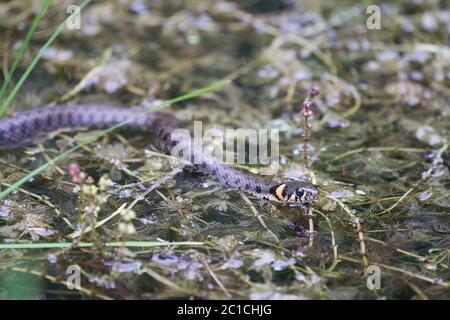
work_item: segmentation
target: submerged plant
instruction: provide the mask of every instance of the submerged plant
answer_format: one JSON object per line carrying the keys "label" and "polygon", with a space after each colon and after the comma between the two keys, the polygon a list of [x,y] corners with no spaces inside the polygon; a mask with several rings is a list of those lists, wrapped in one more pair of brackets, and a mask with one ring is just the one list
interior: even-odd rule
{"label": "submerged plant", "polygon": [[106,203],[107,199],[106,191],[114,185],[114,183],[107,176],[103,175],[96,185],[93,178],[85,173],[78,164],[74,163],[70,165],[68,172],[76,186],[73,191],[78,194],[78,211],[83,227],[82,235],[84,230],[89,227],[91,239],[96,245],[99,245],[95,231],[95,227],[101,207]]}

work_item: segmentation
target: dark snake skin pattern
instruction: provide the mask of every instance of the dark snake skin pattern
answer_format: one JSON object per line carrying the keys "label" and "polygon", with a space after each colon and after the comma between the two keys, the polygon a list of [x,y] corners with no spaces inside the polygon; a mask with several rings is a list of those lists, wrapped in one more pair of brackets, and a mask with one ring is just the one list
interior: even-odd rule
{"label": "dark snake skin pattern", "polygon": [[[143,114],[144,110],[140,108],[130,108],[95,105],[72,105],[70,106],[59,106],[38,108],[18,113],[11,117],[0,120],[0,150],[19,148],[33,143],[39,137],[60,129],[85,127],[90,128],[107,128],[127,120],[132,119],[123,127],[143,131],[151,131],[155,136],[154,144],[163,152],[170,153],[175,146],[181,147],[170,138],[174,130],[178,128],[177,119],[171,114],[160,112],[154,112]],[[267,200],[295,206],[300,205],[305,206],[313,201],[318,192],[314,186],[303,182],[295,182],[295,187],[291,184],[281,184],[283,188],[287,185],[290,187],[284,189],[283,198],[279,192],[275,192],[278,184],[269,183],[255,176],[248,175],[220,162],[202,149],[194,146],[193,140],[189,140],[182,146],[185,150],[200,152],[203,157],[201,164],[194,165],[196,169],[210,176],[224,186],[241,190],[254,196]],[[291,194],[284,194],[288,191],[295,192],[300,196],[291,198]]]}

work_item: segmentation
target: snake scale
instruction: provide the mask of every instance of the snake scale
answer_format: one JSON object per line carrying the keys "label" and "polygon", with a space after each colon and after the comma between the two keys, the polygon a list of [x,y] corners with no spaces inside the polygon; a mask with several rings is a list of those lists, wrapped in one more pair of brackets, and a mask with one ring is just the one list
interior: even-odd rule
{"label": "snake scale", "polygon": [[[0,150],[19,148],[33,143],[39,137],[61,129],[90,128],[107,128],[125,121],[130,121],[123,127],[146,132],[150,130],[154,135],[154,143],[158,149],[169,154],[178,143],[171,138],[173,131],[178,128],[177,119],[169,113],[155,112],[143,114],[143,108],[128,108],[103,105],[73,105],[67,106],[42,107],[20,112],[11,117],[0,120]],[[208,175],[225,187],[238,189],[259,198],[287,205],[308,208],[319,193],[315,186],[304,182],[292,182],[270,183],[256,176],[246,174],[220,162],[200,147],[195,147],[195,142],[191,140],[183,147],[190,151],[200,152],[203,156],[201,164],[195,164],[196,169],[204,174]]]}

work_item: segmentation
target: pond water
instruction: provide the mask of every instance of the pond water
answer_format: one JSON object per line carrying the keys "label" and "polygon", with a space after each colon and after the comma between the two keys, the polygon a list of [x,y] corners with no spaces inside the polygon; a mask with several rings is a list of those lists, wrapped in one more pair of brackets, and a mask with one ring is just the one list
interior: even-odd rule
{"label": "pond water", "polygon": [[[151,106],[228,78],[230,82],[216,90],[166,108],[192,133],[195,119],[219,135],[229,129],[270,129],[279,133],[279,168],[266,181],[309,179],[321,190],[309,217],[297,208],[284,207],[230,190],[165,155],[155,147],[148,133],[119,129],[67,155],[0,200],[0,239],[2,244],[25,244],[25,248],[0,248],[0,298],[81,299],[159,299],[182,298],[215,299],[450,299],[450,181],[449,169],[450,91],[449,10],[444,1],[390,1],[368,11],[367,1],[297,1],[119,0],[90,2],[80,12],[80,26],[73,20],[46,50],[7,110],[7,115],[45,105],[104,104],[119,106]],[[64,130],[27,147],[0,152],[0,178],[2,191],[35,169],[93,134],[93,130]],[[0,4],[0,27],[2,72],[7,74],[43,1],[31,6],[18,0]],[[9,93],[48,39],[68,15],[69,1],[53,1],[37,28],[14,75]],[[312,86],[320,90],[311,109],[307,165],[304,160],[305,124],[300,109]],[[235,169],[260,176],[264,165],[234,164]],[[311,237],[300,237],[285,225],[288,221],[313,232]],[[61,248],[26,247],[31,243],[53,243]],[[72,241],[93,244],[82,247],[62,248]]]}

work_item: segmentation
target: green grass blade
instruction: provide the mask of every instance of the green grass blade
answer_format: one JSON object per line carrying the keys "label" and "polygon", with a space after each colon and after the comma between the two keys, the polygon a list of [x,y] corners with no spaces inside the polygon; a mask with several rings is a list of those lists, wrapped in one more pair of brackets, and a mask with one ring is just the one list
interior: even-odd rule
{"label": "green grass blade", "polygon": [[[18,243],[0,244],[0,249],[50,249],[59,248],[82,247],[93,247],[96,245],[91,242],[81,242],[75,246],[75,243],[69,242],[59,242],[55,243]],[[107,247],[136,247],[147,248],[152,247],[175,246],[200,246],[206,244],[202,242],[185,241],[183,242],[172,242],[150,241],[126,241],[124,242],[108,242],[103,244]]]}
{"label": "green grass blade", "polygon": [[20,179],[1,192],[0,193],[0,200],[4,198],[17,189],[29,180],[51,166],[71,153],[78,150],[84,146],[113,131],[134,120],[147,114],[164,108],[175,103],[200,96],[204,94],[218,89],[230,82],[227,80],[221,80],[223,81],[216,82],[206,87],[201,88],[181,96],[168,100],[153,108],[153,109],[144,111],[120,123],[103,130],[98,133],[87,138],[75,146],[67,150],[55,157],[51,159],[43,165],[37,168]]}
{"label": "green grass blade", "polygon": [[[2,118],[5,112],[26,80],[37,64],[45,51],[53,42],[63,30],[66,26],[68,22],[78,12],[75,11],[65,19],[63,23],[61,23],[46,42],[42,48],[41,48],[36,56],[26,70],[12,90],[8,97],[4,102],[0,109],[0,118]],[[85,0],[80,6],[80,11],[92,0]]]}
{"label": "green grass blade", "polygon": [[[11,66],[4,82],[0,90],[0,100],[2,102],[3,96],[9,85],[11,81],[12,77],[24,54],[28,46],[32,36],[37,27],[39,26],[41,19],[45,14],[49,6],[50,0],[45,0],[40,10],[33,21],[18,52]],[[0,116],[2,113],[0,111]]]}

